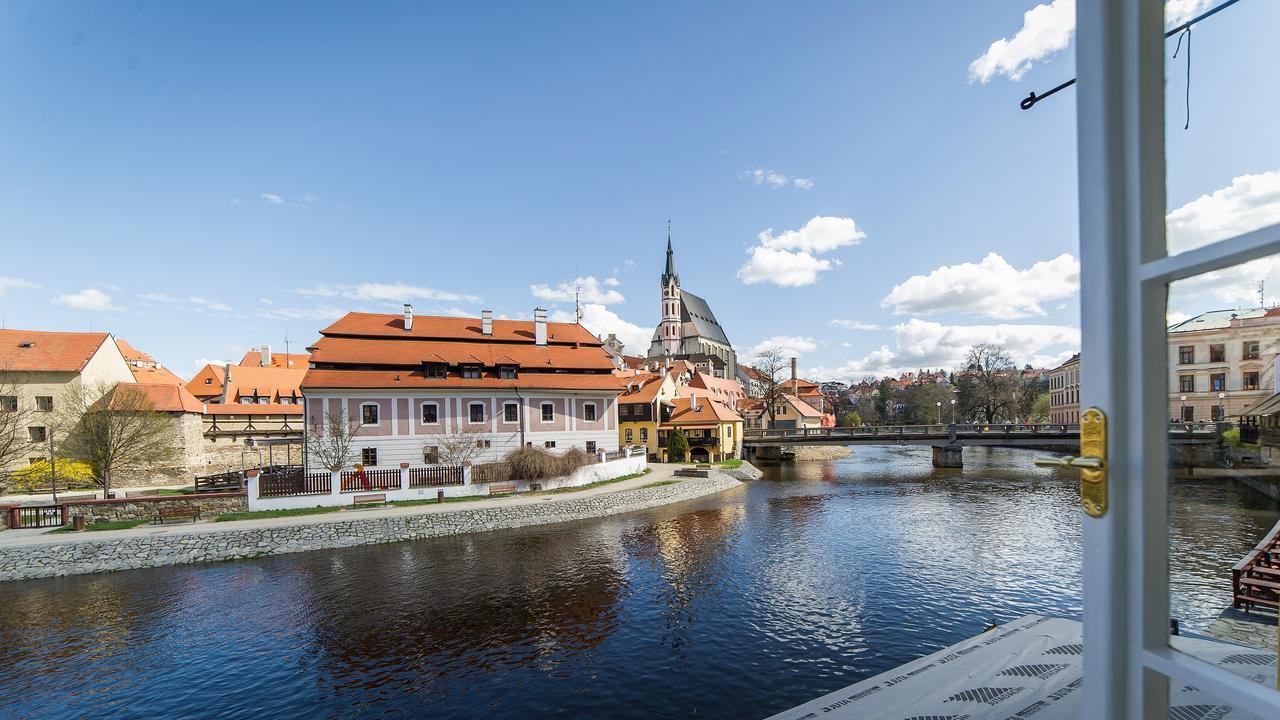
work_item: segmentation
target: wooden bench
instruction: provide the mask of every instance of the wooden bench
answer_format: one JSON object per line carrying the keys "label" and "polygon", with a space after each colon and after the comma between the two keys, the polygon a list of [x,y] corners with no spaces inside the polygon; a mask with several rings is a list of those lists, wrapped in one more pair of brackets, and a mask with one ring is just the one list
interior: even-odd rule
{"label": "wooden bench", "polygon": [[514,494],[516,491],[516,484],[513,482],[502,482],[498,483],[491,483],[489,486],[489,495],[499,495]]}
{"label": "wooden bench", "polygon": [[200,507],[193,505],[177,505],[166,507],[162,505],[157,507],[156,515],[154,516],[153,521],[163,524],[166,520],[181,519],[185,519],[189,518],[193,523],[200,519]]}
{"label": "wooden bench", "polygon": [[356,494],[352,499],[353,506],[370,505],[376,504],[385,506],[387,502],[387,497],[385,493]]}
{"label": "wooden bench", "polygon": [[705,478],[709,477],[709,470],[703,470],[696,468],[679,468],[674,471],[674,475],[678,477],[690,477]]}

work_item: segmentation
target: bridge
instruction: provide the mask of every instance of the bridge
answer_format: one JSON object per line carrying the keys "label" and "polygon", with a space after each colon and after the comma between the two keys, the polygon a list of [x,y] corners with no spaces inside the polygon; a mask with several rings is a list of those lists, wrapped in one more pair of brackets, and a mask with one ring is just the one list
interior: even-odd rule
{"label": "bridge", "polygon": [[[1079,449],[1079,424],[976,424],[872,426],[805,428],[749,429],[744,431],[743,446],[757,451],[799,445],[927,445],[933,447],[933,465],[940,467],[962,467],[962,449],[966,446],[982,446]],[[1221,442],[1221,433],[1231,427],[1231,423],[1170,423],[1169,428],[1170,445],[1215,445]]]}

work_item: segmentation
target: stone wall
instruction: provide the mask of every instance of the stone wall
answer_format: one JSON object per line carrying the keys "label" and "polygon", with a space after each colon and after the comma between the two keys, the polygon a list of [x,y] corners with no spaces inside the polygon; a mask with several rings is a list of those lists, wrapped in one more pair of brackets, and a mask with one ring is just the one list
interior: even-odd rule
{"label": "stone wall", "polygon": [[235,512],[244,512],[248,510],[246,492],[218,493],[129,498],[125,499],[72,501],[67,503],[69,517],[84,515],[88,523],[151,518],[156,515],[158,506],[174,503],[199,506],[203,519],[208,519],[221,514]]}
{"label": "stone wall", "polygon": [[362,518],[345,516],[310,518],[289,525],[283,518],[280,525],[237,529],[235,524],[203,524],[193,526],[189,532],[122,536],[100,540],[79,536],[49,543],[12,545],[0,548],[0,581],[16,580],[257,557],[267,555],[374,544],[564,522],[636,511],[705,496],[740,486],[740,482],[716,471],[709,478],[691,479],[660,486],[534,503],[495,505],[442,512],[425,512],[420,508],[406,508],[401,511]]}

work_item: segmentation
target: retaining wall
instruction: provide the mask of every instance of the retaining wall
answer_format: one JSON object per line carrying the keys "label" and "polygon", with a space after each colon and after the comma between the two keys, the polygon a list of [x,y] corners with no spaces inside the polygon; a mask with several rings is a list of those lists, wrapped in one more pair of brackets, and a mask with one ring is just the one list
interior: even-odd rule
{"label": "retaining wall", "polygon": [[531,503],[490,505],[476,508],[429,512],[406,509],[400,513],[344,518],[308,518],[305,523],[236,529],[234,524],[196,525],[188,532],[125,536],[102,540],[77,538],[73,541],[0,547],[0,581],[5,581],[246,558],[305,551],[356,546],[556,523],[625,513],[701,497],[739,486],[740,482],[716,471],[708,478],[690,479],[666,485]]}
{"label": "retaining wall", "polygon": [[203,519],[209,519],[219,514],[248,511],[246,492],[237,492],[158,496],[143,496],[124,499],[69,501],[65,503],[68,509],[68,518],[84,514],[87,523],[153,518],[157,513],[157,508],[169,504],[192,505],[199,507]]}

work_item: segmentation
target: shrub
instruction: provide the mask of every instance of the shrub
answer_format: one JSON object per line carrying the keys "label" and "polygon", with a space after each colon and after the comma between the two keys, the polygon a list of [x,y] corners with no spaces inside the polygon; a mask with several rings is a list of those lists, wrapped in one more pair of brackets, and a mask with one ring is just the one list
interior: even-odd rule
{"label": "shrub", "polygon": [[[13,471],[9,477],[10,490],[17,492],[26,492],[50,487],[52,480],[50,463],[45,459]],[[69,459],[58,458],[55,466],[59,488],[67,489],[89,487],[95,486],[96,482],[91,469],[87,463],[73,461]]]}
{"label": "shrub", "polygon": [[689,445],[686,437],[681,429],[676,428],[669,434],[667,446],[668,454],[668,461],[673,462],[682,462],[685,460],[689,450]]}
{"label": "shrub", "polygon": [[510,466],[511,477],[516,479],[529,480],[541,480],[558,477],[562,466],[559,458],[539,448],[523,447],[510,452],[503,458],[503,462]]}
{"label": "shrub", "polygon": [[591,464],[595,461],[595,457],[581,449],[575,447],[567,450],[558,457],[560,464],[560,470],[559,475],[568,476],[581,467]]}

